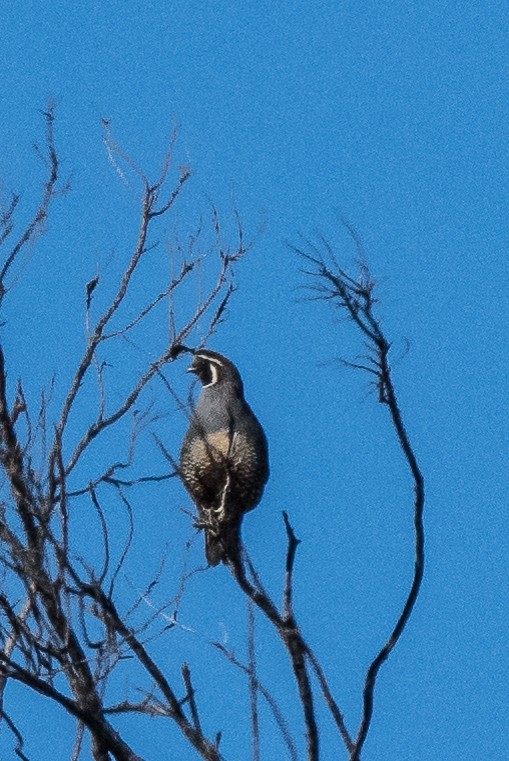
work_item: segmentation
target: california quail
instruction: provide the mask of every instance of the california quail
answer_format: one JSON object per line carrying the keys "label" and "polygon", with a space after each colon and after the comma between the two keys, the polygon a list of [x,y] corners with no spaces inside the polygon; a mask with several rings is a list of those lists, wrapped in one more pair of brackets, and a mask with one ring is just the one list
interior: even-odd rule
{"label": "california quail", "polygon": [[180,472],[184,485],[197,506],[201,526],[205,531],[205,553],[209,565],[214,566],[221,561],[226,562],[238,554],[241,521],[244,513],[252,509],[258,504],[269,475],[267,442],[263,429],[244,398],[242,380],[236,367],[221,354],[205,349],[193,351],[194,356],[188,371],[194,373],[202,383],[202,389],[180,451]]}

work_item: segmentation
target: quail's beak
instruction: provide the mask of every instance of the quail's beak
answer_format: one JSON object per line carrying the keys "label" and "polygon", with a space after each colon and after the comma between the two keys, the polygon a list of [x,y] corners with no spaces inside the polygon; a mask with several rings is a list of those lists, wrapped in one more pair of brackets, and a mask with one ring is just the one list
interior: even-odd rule
{"label": "quail's beak", "polygon": [[191,373],[197,373],[198,369],[195,359],[194,357],[193,360],[191,364],[187,369],[186,372]]}

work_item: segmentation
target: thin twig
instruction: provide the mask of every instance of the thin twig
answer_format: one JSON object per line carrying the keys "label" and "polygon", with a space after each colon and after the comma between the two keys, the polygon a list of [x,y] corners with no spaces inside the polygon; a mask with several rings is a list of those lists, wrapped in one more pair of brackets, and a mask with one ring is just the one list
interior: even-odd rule
{"label": "thin twig", "polygon": [[[48,175],[43,188],[42,198],[32,219],[22,232],[21,236],[11,250],[0,270],[0,302],[9,288],[5,283],[6,278],[13,264],[23,250],[37,235],[41,230],[47,215],[51,202],[57,193],[56,186],[59,178],[58,174],[59,164],[54,139],[54,105],[50,103],[47,110],[44,114],[46,125],[46,156],[48,168]],[[13,214],[19,200],[19,196],[13,196],[9,209],[2,221],[12,228],[11,222]]]}
{"label": "thin twig", "polygon": [[354,747],[351,754],[351,761],[359,761],[359,755],[366,738],[372,718],[374,694],[377,677],[380,669],[396,645],[408,622],[419,593],[424,573],[424,529],[423,516],[425,495],[424,494],[424,480],[404,425],[394,389],[386,356],[384,353],[380,379],[385,393],[385,402],[388,406],[395,431],[401,448],[411,473],[414,483],[414,574],[408,595],[400,615],[388,639],[370,665],[366,674],[363,695],[363,715]]}
{"label": "thin twig", "polygon": [[16,740],[16,746],[14,750],[17,756],[24,761],[30,761],[23,751],[24,743],[23,737],[21,733],[16,726],[8,714],[3,710],[1,710],[0,715],[1,719],[5,721],[5,722],[13,734]]}
{"label": "thin twig", "polygon": [[[298,753],[287,723],[278,704],[265,686],[260,681],[257,675],[253,680],[257,690],[262,696],[268,705],[271,711],[275,721],[288,750],[291,761],[298,761]],[[242,663],[236,657],[233,652],[229,650],[221,643],[213,641],[212,645],[225,656],[228,661],[247,675],[251,680],[251,673],[250,666]]]}
{"label": "thin twig", "polygon": [[287,620],[291,620],[294,618],[293,613],[293,602],[292,598],[293,594],[293,569],[296,551],[300,540],[296,538],[295,534],[289,520],[287,512],[283,511],[283,517],[288,540],[285,577],[285,585],[283,599],[283,609],[284,615]]}
{"label": "thin twig", "polygon": [[195,696],[195,691],[193,685],[192,686],[191,673],[188,665],[185,661],[181,667],[182,676],[186,690],[186,696],[182,702],[188,702],[189,704],[192,722],[196,730],[201,733],[202,731]]}
{"label": "thin twig", "polygon": [[252,601],[248,598],[247,605],[247,651],[249,670],[249,689],[251,718],[252,736],[252,761],[260,761],[260,729],[258,707],[257,673],[256,654],[254,607]]}

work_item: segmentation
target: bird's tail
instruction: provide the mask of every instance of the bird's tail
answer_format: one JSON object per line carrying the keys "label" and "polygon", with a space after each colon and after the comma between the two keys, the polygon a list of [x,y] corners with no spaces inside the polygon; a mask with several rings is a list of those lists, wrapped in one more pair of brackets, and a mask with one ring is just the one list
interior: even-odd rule
{"label": "bird's tail", "polygon": [[219,531],[205,530],[205,552],[207,561],[210,566],[217,566],[220,562],[227,563],[229,559],[237,558],[240,550],[240,524],[232,525],[222,525]]}

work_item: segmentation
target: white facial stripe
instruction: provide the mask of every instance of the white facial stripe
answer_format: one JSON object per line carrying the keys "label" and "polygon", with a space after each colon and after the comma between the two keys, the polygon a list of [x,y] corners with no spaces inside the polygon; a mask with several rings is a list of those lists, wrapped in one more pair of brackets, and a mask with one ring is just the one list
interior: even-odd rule
{"label": "white facial stripe", "polygon": [[195,356],[199,357],[208,362],[212,364],[212,365],[215,364],[219,366],[223,366],[223,364],[219,359],[208,356],[210,355],[205,354],[201,354],[197,352],[196,351]]}
{"label": "white facial stripe", "polygon": [[[212,376],[212,381],[208,384],[206,384],[202,387],[205,388],[210,387],[216,384],[218,380],[218,369],[216,365],[211,359],[209,362],[209,364]],[[216,363],[220,366],[222,366],[222,363],[218,362]]]}
{"label": "white facial stripe", "polygon": [[218,359],[210,356],[206,354],[201,354],[196,351],[195,356],[200,358],[208,363],[211,371],[212,379],[210,383],[202,385],[204,389],[212,386],[216,384],[219,378],[218,367],[223,367],[225,364]]}

